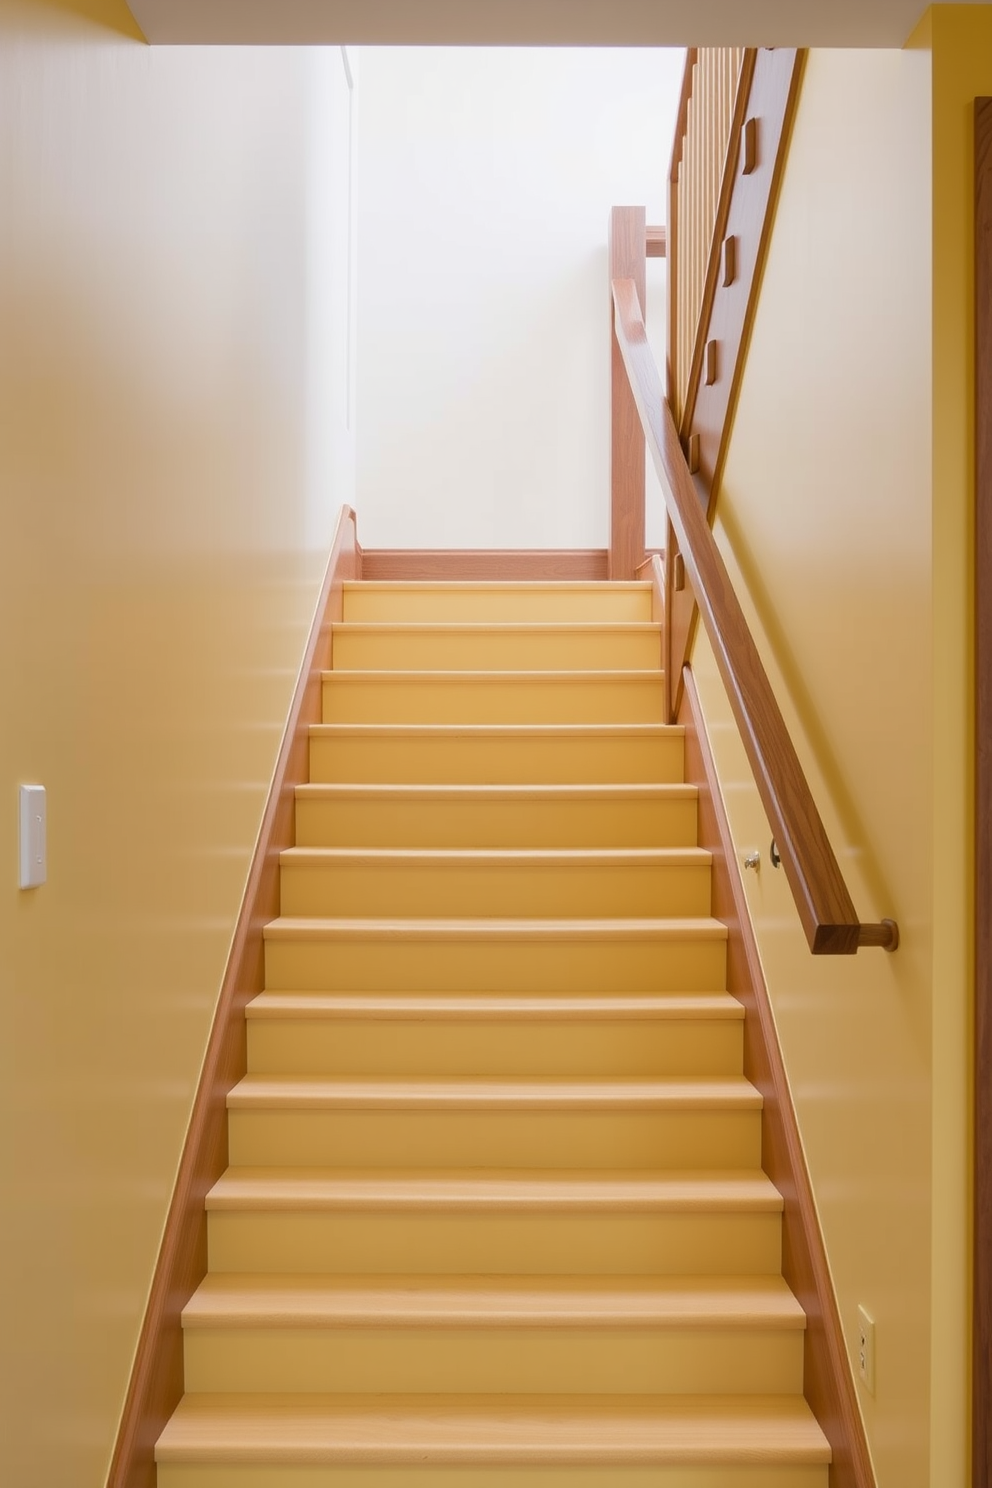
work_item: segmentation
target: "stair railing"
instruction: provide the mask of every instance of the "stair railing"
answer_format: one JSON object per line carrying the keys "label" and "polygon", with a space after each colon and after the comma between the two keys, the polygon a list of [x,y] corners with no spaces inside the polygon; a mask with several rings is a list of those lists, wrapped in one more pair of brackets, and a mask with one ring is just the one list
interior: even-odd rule
{"label": "stair railing", "polygon": [[712,256],[712,244],[719,242],[718,223],[725,218],[734,176],[729,144],[741,129],[756,59],[755,49],[710,47],[688,51],[668,183],[669,281],[669,388],[673,412],[678,424],[691,401],[690,389],[698,385],[702,350],[696,331],[715,290],[719,266]]}
{"label": "stair railing", "polygon": [[672,168],[668,246],[670,284],[669,391],[667,400],[644,327],[646,229],[644,208],[614,208],[610,220],[610,267],[613,313],[611,578],[632,578],[644,560],[644,446],[661,482],[667,509],[667,533],[662,580],[669,718],[678,714],[683,667],[699,614],[707,632],[810,949],[815,954],[852,954],[865,945],[895,950],[900,936],[894,920],[863,924],[859,919],[710,525],[789,126],[802,66],[802,55],[794,51],[703,49],[689,52]]}

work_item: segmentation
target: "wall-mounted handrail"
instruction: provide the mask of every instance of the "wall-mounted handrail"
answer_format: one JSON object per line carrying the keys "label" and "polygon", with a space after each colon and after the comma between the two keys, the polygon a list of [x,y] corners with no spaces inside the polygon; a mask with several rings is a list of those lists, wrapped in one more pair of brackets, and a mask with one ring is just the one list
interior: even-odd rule
{"label": "wall-mounted handrail", "polygon": [[638,289],[632,277],[612,280],[615,336],[646,443],[663,488],[669,519],[718,665],[811,951],[815,954],[852,954],[861,946],[880,946],[893,951],[898,944],[898,928],[892,920],[862,925],[858,917],[744,615],[696,491],[646,336]]}

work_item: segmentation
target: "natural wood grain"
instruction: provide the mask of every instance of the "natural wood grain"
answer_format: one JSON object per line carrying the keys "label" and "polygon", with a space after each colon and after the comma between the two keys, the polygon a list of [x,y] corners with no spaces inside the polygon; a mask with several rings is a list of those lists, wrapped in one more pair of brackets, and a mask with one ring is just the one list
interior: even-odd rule
{"label": "natural wood grain", "polygon": [[679,194],[678,178],[679,158],[685,128],[684,109],[687,105],[687,90],[691,85],[692,69],[689,61],[695,49],[688,49],[682,88],[683,106],[680,110],[681,132],[677,126],[667,186],[668,231],[666,275],[667,316],[666,339],[666,390],[670,405],[680,413],[678,397],[679,377],[677,316],[678,312],[678,263],[680,255]]}
{"label": "natural wood grain", "polygon": [[725,238],[723,246],[723,273],[721,281],[722,287],[728,287],[734,283],[737,277],[737,237],[731,234]]}
{"label": "natural wood grain", "polygon": [[[806,52],[787,49],[759,49],[751,59],[747,93],[739,96],[740,109],[760,121],[760,148],[752,172],[743,173],[737,151],[743,137],[742,128],[731,142],[735,165],[725,178],[730,188],[713,240],[707,296],[698,327],[691,378],[679,424],[683,442],[692,441],[694,457],[690,463],[699,497],[712,520],[758,300],[760,282],[800,87]],[[692,597],[685,599],[672,616],[671,675],[677,679],[691,650],[697,618]],[[721,375],[711,382],[699,376],[705,345],[716,339],[721,345]],[[733,241],[731,276],[722,258],[724,239]]]}
{"label": "natural wood grain", "polygon": [[488,918],[430,919],[341,919],[281,916],[265,924],[263,934],[267,941],[335,942],[349,939],[408,942],[444,940],[541,942],[561,940],[570,943],[623,940],[661,942],[691,937],[697,941],[726,939],[725,926],[711,917],[667,917],[663,919],[518,919]]}
{"label": "natural wood grain", "polygon": [[283,851],[280,860],[283,867],[316,868],[336,864],[348,870],[360,868],[411,868],[420,873],[433,868],[454,867],[460,873],[470,872],[474,868],[503,867],[514,873],[531,866],[556,870],[571,867],[709,867],[709,856],[699,847],[549,848],[439,848],[339,847],[292,847]]}
{"label": "natural wood grain", "polygon": [[[706,377],[705,357],[708,343],[713,340],[711,325],[714,302],[720,286],[722,263],[722,245],[727,234],[732,202],[740,187],[740,151],[746,112],[748,108],[758,53],[751,47],[744,52],[738,79],[729,132],[726,139],[713,142],[712,148],[721,148],[725,153],[713,164],[720,180],[720,188],[709,241],[701,247],[706,265],[695,325],[695,337],[689,353],[685,386],[683,390],[679,426],[682,435],[687,439],[694,426],[694,412],[701,382],[710,386],[714,380]],[[682,326],[683,341],[689,327]]]}
{"label": "natural wood grain", "polygon": [[729,1465],[740,1460],[776,1468],[786,1464],[828,1462],[828,1448],[801,1396],[628,1397],[588,1395],[572,1401],[560,1397],[522,1396],[269,1396],[236,1397],[204,1395],[187,1397],[159,1447],[160,1461],[308,1464],[426,1464],[444,1474],[453,1464],[570,1466],[660,1464]]}
{"label": "natural wood grain", "polygon": [[972,1426],[973,1436],[972,1488],[992,1488],[992,98],[979,98],[975,105],[976,232],[975,247],[976,460],[975,599],[975,793],[976,861],[974,1131],[975,1135]]}
{"label": "natural wood grain", "polygon": [[[813,953],[850,954],[859,949],[861,926],[724,563],[695,490],[661,386],[631,281],[614,281],[617,335],[650,451],[662,485],[675,535],[718,665],[772,831],[775,836],[808,943]],[[877,944],[892,943],[895,932],[878,932]]]}
{"label": "natural wood grain", "polygon": [[247,1074],[228,1095],[228,1110],[451,1110],[455,1111],[554,1110],[674,1110],[686,1112],[698,1109],[752,1110],[761,1108],[761,1096],[748,1081],[740,1077],[683,1078],[671,1077],[577,1078],[573,1077],[507,1078],[488,1076],[469,1078],[437,1077],[393,1078],[284,1075],[279,1077]]}
{"label": "natural wood grain", "polygon": [[714,246],[714,258],[718,265],[724,237],[736,238],[736,273],[732,284],[716,289],[699,335],[705,340],[720,340],[725,368],[721,381],[696,393],[683,434],[690,428],[700,434],[700,495],[710,509],[719,484],[753,321],[756,313],[760,283],[797,103],[806,52],[789,49],[761,49],[756,53],[747,104],[749,114],[760,120],[760,150],[752,173],[735,172],[723,232]]}
{"label": "natural wood grain", "polygon": [[795,1113],[734,846],[691,670],[687,672],[680,722],[686,727],[686,780],[700,789],[699,841],[713,853],[713,910],[728,927],[727,989],[745,1006],[744,1072],[764,1097],[762,1120],[762,1161],[764,1170],[783,1197],[783,1276],[806,1312],[804,1392],[833,1450],[830,1488],[873,1488],[875,1482]]}
{"label": "natural wood grain", "polygon": [[480,1170],[401,1174],[378,1170],[228,1168],[208,1193],[205,1204],[212,1211],[330,1211],[353,1210],[405,1213],[426,1209],[449,1213],[522,1212],[658,1212],[731,1214],[741,1211],[779,1214],[783,1209],[783,1198],[764,1171],[603,1173],[560,1171],[486,1173]]}
{"label": "natural wood grain", "polygon": [[681,195],[680,175],[688,120],[688,113],[698,53],[698,48],[688,48],[683,72],[672,153],[667,181],[668,233],[666,274],[668,311],[667,326],[667,361],[666,372],[668,397],[673,407],[680,407],[680,391],[684,374],[680,359],[680,314],[681,276],[679,272],[682,250],[680,207]]}
{"label": "natural wood grain", "polygon": [[541,1277],[513,1276],[472,1277],[423,1275],[375,1277],[243,1274],[209,1274],[183,1313],[183,1328],[356,1326],[373,1329],[397,1325],[456,1326],[571,1327],[600,1322],[636,1329],[676,1326],[768,1326],[796,1331],[804,1326],[804,1312],[781,1277],[702,1277],[570,1275]]}
{"label": "natural wood grain", "polygon": [[753,173],[759,164],[759,129],[760,121],[758,117],[751,116],[744,123],[742,135],[742,150],[741,171],[743,175],[749,175]]}
{"label": "natural wood grain", "polygon": [[672,715],[668,666],[669,639],[666,617],[671,604],[666,592],[666,578],[670,569],[662,555],[655,554],[650,557],[648,572],[652,585],[652,620],[661,625],[661,653],[660,662],[665,681],[665,704],[664,717],[669,719]]}
{"label": "natural wood grain", "polygon": [[690,47],[687,51],[678,107],[672,154],[668,179],[678,181],[686,136],[689,104],[692,93],[694,70],[698,57],[698,48]]}
{"label": "natural wood grain", "polygon": [[667,231],[665,227],[648,225],[646,229],[646,257],[651,258],[664,258],[667,254]]}
{"label": "natural wood grain", "polygon": [[227,1166],[227,1094],[243,1076],[247,1067],[244,1007],[264,988],[263,925],[279,912],[279,853],[294,842],[295,786],[307,778],[309,727],[320,719],[322,670],[331,663],[332,622],[341,618],[343,583],[361,576],[354,512],[346,506],[341,511],[275,770],[222,985],[139,1340],[108,1480],[108,1488],[155,1488],[154,1444],[183,1394],[181,1310],[207,1271],[205,1196]]}
{"label": "natural wood grain", "polygon": [[549,550],[365,549],[362,553],[362,578],[369,581],[492,581],[538,581],[542,580],[603,581],[608,578],[608,552],[604,549],[580,550]]}
{"label": "natural wood grain", "polygon": [[465,996],[450,995],[434,996],[410,993],[350,995],[273,993],[259,995],[249,1004],[245,1014],[249,1020],[349,1021],[446,1022],[524,1022],[697,1020],[736,1021],[744,1012],[737,1000],[724,994],[695,994],[683,997],[671,994],[649,994],[596,996],[592,994],[521,995],[511,996],[488,993]]}
{"label": "natural wood grain", "polygon": [[297,789],[297,800],[322,800],[330,802],[352,799],[368,802],[378,800],[399,804],[411,800],[465,804],[474,801],[512,802],[518,801],[536,804],[542,801],[607,801],[616,805],[628,801],[646,801],[695,799],[694,788],[680,784],[547,784],[543,785],[453,784],[446,785],[319,783],[307,782]]}
{"label": "natural wood grain", "polygon": [[[645,461],[644,438],[615,333],[611,334],[611,526],[609,576],[612,580],[632,579],[644,556],[645,492]],[[611,278],[628,278],[634,287],[642,313],[646,300],[645,244],[646,238],[645,213],[644,207],[614,207],[610,215],[608,252]],[[615,313],[611,302],[611,323]]]}

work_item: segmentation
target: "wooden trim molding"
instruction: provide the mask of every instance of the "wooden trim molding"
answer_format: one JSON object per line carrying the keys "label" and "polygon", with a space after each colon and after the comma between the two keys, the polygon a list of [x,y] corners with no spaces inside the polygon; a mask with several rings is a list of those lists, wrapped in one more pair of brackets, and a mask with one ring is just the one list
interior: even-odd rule
{"label": "wooden trim molding", "polygon": [[975,833],[975,921],[974,1207],[972,1409],[972,1488],[992,1488],[992,97],[975,100],[975,428],[976,482],[975,505]]}
{"label": "wooden trim molding", "polygon": [[365,549],[362,553],[362,578],[369,581],[566,581],[605,581],[608,577],[608,551],[604,549],[582,550],[545,550]]}
{"label": "wooden trim molding", "polygon": [[667,253],[667,231],[665,226],[656,226],[648,225],[646,229],[646,257],[651,258],[665,258]]}
{"label": "wooden trim molding", "polygon": [[805,1310],[807,1321],[804,1344],[804,1394],[832,1448],[831,1488],[875,1488],[875,1480],[794,1108],[734,846],[695,684],[688,667],[677,721],[685,725],[686,781],[699,787],[699,844],[713,854],[713,915],[728,925],[728,990],[744,1004],[744,1074],[762,1093],[762,1166],[783,1197],[783,1276]]}
{"label": "wooden trim molding", "polygon": [[341,618],[343,581],[361,576],[361,554],[357,543],[354,511],[344,506],[339,517],[325,575],[266,804],[213,1023],[142,1326],[108,1480],[108,1488],[156,1488],[155,1443],[183,1394],[182,1309],[207,1272],[206,1194],[228,1165],[226,1096],[246,1071],[245,1005],[264,988],[263,926],[279,914],[279,853],[294,843],[295,786],[308,778],[309,727],[321,717],[321,672],[331,665],[332,624]]}
{"label": "wooden trim molding", "polygon": [[[854,954],[860,946],[898,947],[898,928],[892,920],[861,925],[739,601],[693,483],[647,338],[634,283],[628,279],[614,280],[615,332],[648,450],[660,479],[678,550],[667,549],[666,601],[681,557],[706,628],[763,805],[781,853],[783,866],[810,949],[815,954]],[[677,681],[682,674],[666,667],[670,680],[669,709],[679,707]],[[672,646],[673,623],[669,609],[666,630],[671,666],[680,664]]]}
{"label": "wooden trim molding", "polygon": [[[645,450],[644,437],[616,335],[614,307],[611,300],[611,428],[611,522],[609,576],[611,580],[627,580],[632,578],[645,553]],[[631,283],[643,316],[646,299],[646,234],[645,211],[644,207],[614,207],[610,213],[608,254],[611,281],[621,278]]]}

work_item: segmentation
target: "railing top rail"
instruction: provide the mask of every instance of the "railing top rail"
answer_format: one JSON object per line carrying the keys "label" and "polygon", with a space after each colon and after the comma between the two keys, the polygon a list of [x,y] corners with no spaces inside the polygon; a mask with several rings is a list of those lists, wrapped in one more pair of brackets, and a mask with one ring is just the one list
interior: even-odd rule
{"label": "railing top rail", "polygon": [[619,278],[612,281],[616,336],[647,444],[664,491],[669,517],[732,707],[811,950],[816,954],[851,954],[861,945],[879,945],[891,950],[898,944],[898,929],[893,921],[861,925],[749,628],[696,491],[647,339],[636,286],[631,278]]}

